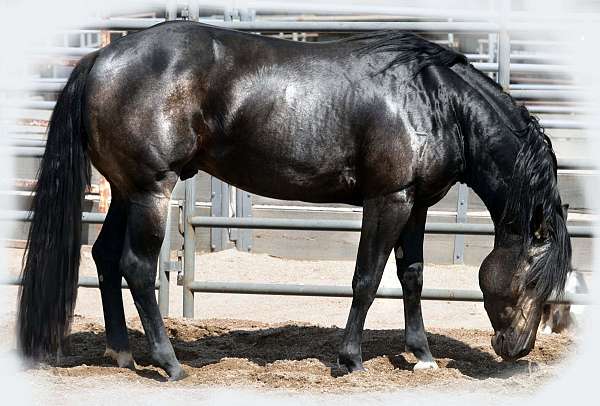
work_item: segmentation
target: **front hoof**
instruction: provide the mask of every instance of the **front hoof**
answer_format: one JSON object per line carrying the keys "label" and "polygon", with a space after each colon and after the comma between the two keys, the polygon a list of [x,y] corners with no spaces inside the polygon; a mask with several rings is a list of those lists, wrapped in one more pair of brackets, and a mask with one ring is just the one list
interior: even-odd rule
{"label": "front hoof", "polygon": [[440,369],[435,361],[418,361],[413,368],[413,371],[423,370],[432,369]]}
{"label": "front hoof", "polygon": [[361,371],[365,371],[362,361],[360,356],[345,356],[339,355],[338,360],[338,366],[343,366],[347,369],[349,373]]}
{"label": "front hoof", "polygon": [[188,376],[180,365],[179,367],[170,373],[169,372],[169,376],[168,381],[172,382],[180,380]]}

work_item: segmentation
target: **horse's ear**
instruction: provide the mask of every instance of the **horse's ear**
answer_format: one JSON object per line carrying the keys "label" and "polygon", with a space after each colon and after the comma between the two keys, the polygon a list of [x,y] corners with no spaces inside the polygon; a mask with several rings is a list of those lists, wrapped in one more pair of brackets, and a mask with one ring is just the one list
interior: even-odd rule
{"label": "horse's ear", "polygon": [[569,204],[563,204],[562,207],[563,218],[566,222],[567,220],[568,214]]}
{"label": "horse's ear", "polygon": [[544,240],[548,235],[547,223],[544,214],[543,205],[539,205],[534,209],[531,227],[534,237],[538,240]]}

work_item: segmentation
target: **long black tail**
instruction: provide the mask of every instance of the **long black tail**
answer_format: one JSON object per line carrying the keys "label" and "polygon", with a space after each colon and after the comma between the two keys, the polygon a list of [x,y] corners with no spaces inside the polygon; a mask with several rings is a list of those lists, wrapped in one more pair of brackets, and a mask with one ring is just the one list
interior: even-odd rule
{"label": "long black tail", "polygon": [[36,359],[60,354],[65,347],[65,340],[69,330],[76,300],[80,256],[81,210],[85,189],[89,183],[90,165],[86,154],[87,140],[83,121],[85,86],[87,77],[97,56],[97,52],[84,57],[73,71],[65,87],[60,94],[50,120],[46,148],[42,160],[32,206],[32,217],[22,275],[22,284],[19,297],[18,324],[18,346],[24,356]]}

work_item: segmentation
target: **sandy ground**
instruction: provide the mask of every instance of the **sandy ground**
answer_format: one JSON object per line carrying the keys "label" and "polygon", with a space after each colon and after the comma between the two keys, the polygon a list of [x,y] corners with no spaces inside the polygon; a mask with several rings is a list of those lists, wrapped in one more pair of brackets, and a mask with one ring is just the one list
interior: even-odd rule
{"label": "sandy ground", "polygon": [[[364,338],[363,355],[367,371],[348,375],[336,365],[336,355],[351,299],[211,294],[196,294],[196,320],[181,319],[181,289],[171,283],[170,318],[166,319],[167,330],[188,377],[180,382],[166,384],[164,373],[150,365],[143,334],[129,293],[125,291],[126,309],[133,353],[137,366],[135,371],[116,368],[104,355],[104,332],[99,293],[97,289],[80,289],[71,339],[71,355],[41,367],[23,370],[19,375],[32,386],[31,395],[42,403],[50,391],[62,403],[77,403],[85,392],[87,404],[102,404],[106,400],[106,387],[137,395],[131,399],[140,404],[152,403],[169,394],[171,400],[215,401],[215,395],[237,400],[240,389],[250,397],[290,392],[310,404],[311,396],[337,396],[351,391],[359,401],[362,391],[375,392],[383,395],[400,391],[413,395],[434,389],[436,393],[491,394],[509,396],[535,393],[546,382],[557,375],[563,359],[578,350],[571,335],[540,335],[533,353],[516,363],[502,363],[490,347],[491,327],[481,304],[432,301],[424,303],[424,315],[432,351],[440,370],[413,372],[414,357],[404,352],[402,300],[376,300],[369,314]],[[218,253],[198,256],[196,280],[208,280],[349,285],[354,263],[347,261],[293,261],[230,250]],[[425,287],[477,288],[477,268],[428,265],[425,272]],[[3,300],[9,305],[1,307],[7,321],[0,329],[0,344],[4,353],[13,351],[14,307],[17,289],[13,287],[1,287]],[[11,249],[8,256],[8,269],[12,274],[18,271],[22,250]],[[391,260],[384,276],[383,286],[399,286]],[[88,249],[84,249],[81,275],[95,275]]]}

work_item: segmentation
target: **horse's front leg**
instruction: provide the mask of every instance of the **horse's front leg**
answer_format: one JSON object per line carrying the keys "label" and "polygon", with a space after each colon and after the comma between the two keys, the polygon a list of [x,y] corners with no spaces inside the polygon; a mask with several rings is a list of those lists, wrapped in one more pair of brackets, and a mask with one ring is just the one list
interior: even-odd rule
{"label": "horse's front leg", "polygon": [[387,261],[401,231],[409,218],[413,204],[413,190],[410,188],[384,196],[369,199],[364,202],[362,227],[357,259],[352,285],[353,289],[353,299],[351,308],[339,354],[338,362],[347,367],[349,372],[363,369],[361,350],[362,334],[366,317],[368,310],[374,299]]}
{"label": "horse's front leg", "polygon": [[415,208],[396,245],[396,258],[397,272],[403,291],[405,326],[405,342],[406,350],[413,353],[418,361],[413,369],[434,369],[438,367],[430,352],[423,322],[421,307],[421,295],[423,283],[423,244],[425,225],[427,213],[427,208]]}

